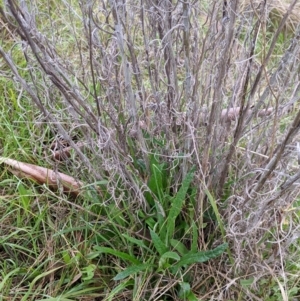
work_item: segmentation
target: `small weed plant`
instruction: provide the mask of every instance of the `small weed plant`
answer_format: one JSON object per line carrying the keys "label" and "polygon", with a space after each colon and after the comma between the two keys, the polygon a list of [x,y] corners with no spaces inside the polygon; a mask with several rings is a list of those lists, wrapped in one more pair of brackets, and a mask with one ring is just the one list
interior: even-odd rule
{"label": "small weed plant", "polygon": [[[298,24],[300,9],[298,1],[204,1],[136,0],[77,1],[0,0],[0,153],[0,299],[25,301],[126,300],[164,301],[231,300],[299,300],[299,179],[300,149],[299,142],[300,114],[299,107],[300,87],[299,83],[300,31]],[[80,194],[68,193],[63,189],[50,187],[46,181],[38,183],[16,167],[6,167],[5,157],[72,176],[80,187]]]}

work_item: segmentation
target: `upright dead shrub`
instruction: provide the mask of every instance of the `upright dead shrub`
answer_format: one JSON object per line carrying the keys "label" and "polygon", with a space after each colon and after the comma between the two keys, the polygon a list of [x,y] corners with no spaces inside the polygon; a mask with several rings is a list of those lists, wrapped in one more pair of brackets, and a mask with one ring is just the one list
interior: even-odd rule
{"label": "upright dead shrub", "polygon": [[[227,228],[227,234],[237,255],[237,266],[244,268],[242,263],[253,259],[248,252],[273,227],[278,227],[283,218],[283,208],[289,207],[298,196],[298,173],[294,173],[297,137],[300,124],[299,113],[293,111],[299,99],[299,29],[290,32],[290,38],[283,43],[279,41],[283,30],[293,14],[297,1],[291,1],[281,14],[276,27],[269,31],[271,8],[265,1],[242,3],[236,0],[226,1],[140,1],[128,0],[63,2],[54,7],[44,3],[7,0],[1,10],[2,27],[13,44],[10,49],[3,39],[0,53],[15,81],[16,89],[25,91],[55,133],[62,135],[76,152],[81,168],[71,170],[86,183],[108,178],[110,194],[116,199],[120,196],[139,206],[149,207],[145,198],[148,177],[151,172],[151,155],[170,169],[177,167],[170,191],[175,194],[188,171],[196,166],[197,214],[200,218],[208,206],[207,190],[216,198]],[[26,61],[26,70],[21,70],[12,53],[12,47],[17,47]],[[74,132],[86,147],[79,149],[73,140]],[[59,20],[59,13],[67,11],[68,19]],[[180,164],[174,167],[173,162],[180,159]],[[200,229],[204,241],[205,232]]]}

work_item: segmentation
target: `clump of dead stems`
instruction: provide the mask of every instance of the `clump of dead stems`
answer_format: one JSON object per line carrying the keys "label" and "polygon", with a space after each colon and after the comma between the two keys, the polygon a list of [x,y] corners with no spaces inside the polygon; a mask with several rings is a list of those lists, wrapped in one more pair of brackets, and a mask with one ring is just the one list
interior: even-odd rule
{"label": "clump of dead stems", "polygon": [[[300,112],[296,110],[299,99],[299,86],[300,28],[296,28],[292,36],[284,45],[282,53],[276,53],[279,37],[296,4],[296,0],[291,2],[271,35],[268,31],[269,11],[263,0],[246,13],[236,0],[226,1],[140,1],[80,1],[78,6],[70,6],[65,2],[58,5],[56,12],[69,10],[69,20],[63,20],[68,27],[54,23],[48,9],[33,1],[28,7],[25,1],[8,0],[1,12],[2,28],[26,58],[26,76],[20,70],[9,48],[0,47],[0,54],[8,66],[18,88],[26,94],[43,114],[43,119],[75,150],[86,183],[108,178],[111,191],[118,188],[124,190],[129,201],[146,207],[144,193],[150,168],[149,155],[154,153],[163,163],[181,157],[178,175],[172,186],[175,192],[188,171],[196,166],[197,206],[199,217],[204,213],[208,190],[217,199],[236,260],[235,270],[246,269],[245,263],[252,265],[251,272],[269,265],[274,268],[277,257],[285,253],[291,242],[292,231],[284,234],[281,226],[286,210],[299,195],[299,182],[297,138],[300,125]],[[263,255],[269,259],[263,262],[249,254],[260,254],[261,238],[272,229],[277,229],[269,238],[277,248],[273,254]],[[146,169],[140,177],[134,163],[139,159]],[[85,147],[80,149],[71,137],[75,131]],[[163,146],[153,148],[153,140],[159,140]],[[278,243],[284,235],[284,243]]]}

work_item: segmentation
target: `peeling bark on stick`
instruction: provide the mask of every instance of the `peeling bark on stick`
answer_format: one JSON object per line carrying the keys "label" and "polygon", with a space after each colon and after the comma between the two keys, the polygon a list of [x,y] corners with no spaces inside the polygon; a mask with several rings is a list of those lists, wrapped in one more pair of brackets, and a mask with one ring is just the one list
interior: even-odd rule
{"label": "peeling bark on stick", "polygon": [[45,184],[52,189],[57,190],[61,185],[63,188],[63,192],[71,194],[75,196],[78,196],[80,192],[80,189],[83,185],[83,183],[68,175],[58,172],[46,168],[31,164],[22,162],[8,158],[0,157],[0,162],[5,164],[9,166],[9,170],[14,174],[20,177],[33,180],[40,184]]}

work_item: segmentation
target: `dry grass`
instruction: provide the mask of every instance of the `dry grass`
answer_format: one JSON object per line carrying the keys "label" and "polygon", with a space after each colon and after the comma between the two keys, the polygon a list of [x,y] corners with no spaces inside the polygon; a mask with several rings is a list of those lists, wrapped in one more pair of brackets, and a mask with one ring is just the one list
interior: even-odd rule
{"label": "dry grass", "polygon": [[[286,13],[288,11],[289,7],[293,1],[283,0],[272,0],[266,2],[266,16],[271,28],[275,31],[282,18]],[[299,22],[300,8],[300,4],[298,1],[294,6],[289,15],[286,22],[285,26],[285,30],[289,32],[295,32],[297,28]],[[263,5],[263,1],[253,0],[246,0],[241,1],[241,13],[247,13],[255,11],[259,14],[259,8]]]}
{"label": "dry grass", "polygon": [[[196,168],[193,186],[196,190],[192,209],[198,227],[198,250],[212,249],[224,240],[228,240],[234,261],[228,262],[225,257],[191,269],[191,285],[196,295],[203,300],[259,300],[266,297],[265,292],[259,290],[260,281],[268,277],[278,282],[283,300],[287,300],[289,285],[285,262],[294,260],[289,251],[296,244],[298,213],[298,204],[293,207],[299,196],[299,173],[297,164],[300,117],[298,105],[300,89],[299,83],[300,29],[297,25],[300,14],[299,2],[270,1],[264,6],[257,1],[247,2],[229,1],[226,7],[219,1],[189,1],[172,4],[168,1],[124,2],[112,1],[108,3],[100,1],[70,4],[64,3],[54,9],[51,3],[41,7],[34,0],[28,8],[17,1],[9,0],[1,15],[2,23],[12,44],[1,41],[0,54],[15,80],[15,88],[20,94],[19,99],[29,99],[42,114],[36,122],[47,125],[52,130],[48,144],[59,134],[75,151],[63,168],[88,185],[107,180],[107,204],[113,203],[120,209],[124,201],[128,205],[127,217],[134,224],[144,223],[133,213],[142,209],[150,215],[155,206],[148,200],[146,190],[153,195],[158,192],[150,189],[151,177],[161,163],[172,177],[165,176],[168,187],[164,193],[172,198],[179,190],[183,181],[192,167]],[[157,300],[168,291],[176,301],[176,286],[180,281],[164,274],[156,284],[141,280],[145,293],[137,293],[140,299]],[[215,201],[226,231],[222,238],[222,229],[211,211]],[[26,62],[26,67],[21,69],[12,51],[16,46]],[[181,216],[188,217],[188,211],[185,207]],[[46,21],[39,10],[50,16]],[[81,142],[86,147],[78,148],[76,141]],[[251,279],[251,284],[246,285],[241,281]],[[286,29],[286,39],[280,40]],[[210,192],[214,200],[208,198]],[[152,293],[147,294],[147,287]]]}

